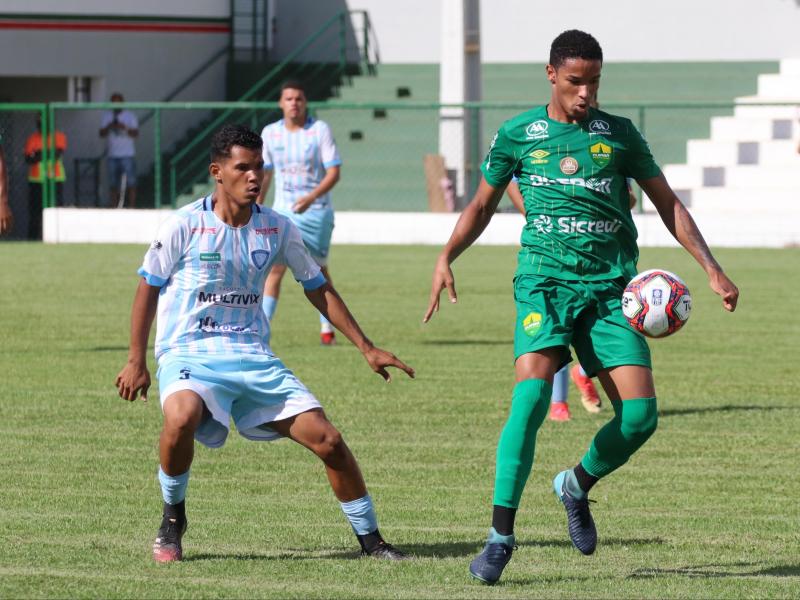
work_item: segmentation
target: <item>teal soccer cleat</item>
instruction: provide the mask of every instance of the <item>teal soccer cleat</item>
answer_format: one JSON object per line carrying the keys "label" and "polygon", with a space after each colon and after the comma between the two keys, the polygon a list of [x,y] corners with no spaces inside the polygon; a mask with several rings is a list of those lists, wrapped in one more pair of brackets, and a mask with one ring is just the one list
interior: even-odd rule
{"label": "teal soccer cleat", "polygon": [[488,585],[494,585],[500,578],[504,569],[510,560],[515,546],[498,542],[492,543],[492,534],[496,534],[493,528],[490,532],[489,540],[482,551],[470,564],[469,571],[472,577]]}
{"label": "teal soccer cleat", "polygon": [[568,471],[562,471],[553,479],[553,490],[566,509],[569,535],[574,546],[585,555],[589,555],[594,552],[597,544],[597,534],[595,525],[589,509],[589,498],[575,499],[565,488],[565,481]]}

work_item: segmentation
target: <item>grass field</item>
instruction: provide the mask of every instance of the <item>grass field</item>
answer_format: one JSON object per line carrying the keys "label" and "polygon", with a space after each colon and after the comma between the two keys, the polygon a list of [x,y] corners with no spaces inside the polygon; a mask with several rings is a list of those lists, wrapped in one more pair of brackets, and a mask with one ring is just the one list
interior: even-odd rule
{"label": "grass field", "polygon": [[144,246],[49,246],[21,243],[0,245],[3,269],[0,320],[0,440],[0,597],[105,597],[492,598],[537,597],[669,598],[800,597],[800,511],[796,498],[800,421],[796,368],[800,324],[796,311],[800,250],[721,250],[716,254],[743,292],[738,312],[725,314],[700,270],[683,251],[644,249],[639,268],[664,267],[683,275],[694,295],[694,314],[684,330],[672,338],[652,343],[661,417],[659,431],[631,462],[595,487],[593,508],[600,539],[596,555],[585,558],[570,546],[563,511],[548,488],[553,473],[576,462],[610,411],[590,416],[574,401],[571,423],[545,423],[540,432],[536,461],[517,521],[518,549],[498,587],[479,586],[468,577],[467,565],[482,544],[489,526],[495,446],[508,409],[513,381],[511,340],[514,248],[474,248],[455,264],[460,300],[422,326],[435,247],[337,247],[333,259],[334,281],[370,336],[417,368],[416,382],[398,376],[386,386],[351,346],[319,347],[316,317],[298,288],[287,282],[274,327],[274,348],[318,396],[360,460],[387,538],[416,557],[402,565],[357,559],[356,543],[314,456],[292,443],[255,444],[232,434],[223,450],[198,447],[187,502],[190,523],[183,564],[155,565],[149,550],[159,522],[161,502],[155,475],[160,412],[155,387],[149,403],[128,404],[114,395],[113,380],[126,359],[130,303]]}

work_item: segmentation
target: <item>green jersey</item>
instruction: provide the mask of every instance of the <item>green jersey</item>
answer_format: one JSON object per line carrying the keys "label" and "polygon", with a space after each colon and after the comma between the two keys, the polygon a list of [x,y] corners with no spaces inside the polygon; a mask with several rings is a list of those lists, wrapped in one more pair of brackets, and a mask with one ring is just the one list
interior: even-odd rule
{"label": "green jersey", "polygon": [[637,233],[630,211],[626,178],[647,179],[660,174],[646,142],[630,120],[592,109],[585,120],[571,124],[548,119],[546,105],[521,114],[505,122],[495,136],[481,169],[486,180],[492,187],[505,187],[513,177],[517,178],[524,201],[527,222],[522,232],[517,274],[541,274],[564,280],[599,280],[634,277],[638,258]]}

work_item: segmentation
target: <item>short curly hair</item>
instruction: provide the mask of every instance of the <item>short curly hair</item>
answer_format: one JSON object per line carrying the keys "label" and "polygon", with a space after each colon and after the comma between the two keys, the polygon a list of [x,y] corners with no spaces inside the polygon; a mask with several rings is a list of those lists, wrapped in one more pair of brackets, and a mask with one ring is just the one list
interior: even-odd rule
{"label": "short curly hair", "polygon": [[224,125],[214,133],[211,140],[210,157],[212,162],[222,158],[231,158],[231,148],[234,146],[239,146],[253,150],[261,150],[263,145],[261,137],[251,129],[243,125],[234,123],[229,123]]}
{"label": "short curly hair", "polygon": [[552,42],[550,51],[549,64],[556,68],[560,67],[568,58],[578,58],[586,60],[596,60],[603,61],[603,56],[602,49],[597,40],[591,35],[585,32],[573,29],[565,31],[558,35]]}

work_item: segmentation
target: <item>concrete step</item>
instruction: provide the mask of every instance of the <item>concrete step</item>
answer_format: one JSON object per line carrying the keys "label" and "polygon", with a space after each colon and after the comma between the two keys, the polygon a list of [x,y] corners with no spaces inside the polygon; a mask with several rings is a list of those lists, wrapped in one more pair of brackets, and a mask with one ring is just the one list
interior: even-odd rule
{"label": "concrete step", "polygon": [[773,213],[787,215],[794,215],[795,219],[800,217],[800,188],[778,188],[767,190],[736,188],[702,188],[689,190],[676,190],[677,194],[692,212],[713,212],[725,214],[768,214]]}
{"label": "concrete step", "polygon": [[758,117],[724,116],[726,117],[711,117],[711,139],[719,141],[757,141],[779,139],[793,139],[797,134],[799,128],[796,119],[777,119]]}
{"label": "concrete step", "polygon": [[665,176],[673,189],[728,188],[755,189],[795,189],[798,197],[798,206],[800,206],[800,181],[794,169],[762,165],[708,167],[689,165],[666,165],[663,169]]}
{"label": "concrete step", "polygon": [[785,58],[780,61],[780,74],[783,75],[796,76],[800,76],[800,58]]}
{"label": "concrete step", "polygon": [[765,105],[753,104],[755,97],[742,97],[736,99],[737,104],[734,110],[734,117],[751,118],[783,119],[796,120],[800,119],[800,110],[797,105],[793,104],[773,105]]}
{"label": "concrete step", "polygon": [[688,140],[687,145],[687,164],[698,166],[722,166],[768,164],[772,166],[783,166],[796,169],[799,165],[796,142],[789,140],[780,140],[743,142],[708,140]]}
{"label": "concrete step", "polygon": [[758,76],[758,96],[791,100],[792,99],[800,98],[800,74],[796,75],[770,74],[763,74]]}

